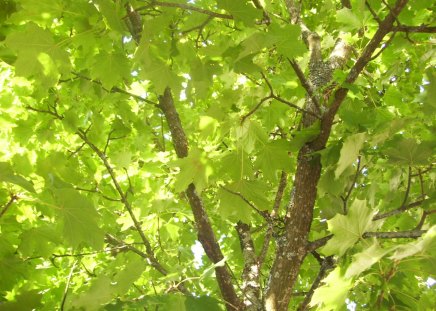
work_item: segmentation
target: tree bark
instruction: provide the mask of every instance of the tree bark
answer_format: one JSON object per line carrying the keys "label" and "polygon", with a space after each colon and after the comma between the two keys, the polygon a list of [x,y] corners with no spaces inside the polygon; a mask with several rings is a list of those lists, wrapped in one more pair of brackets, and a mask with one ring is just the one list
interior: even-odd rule
{"label": "tree bark", "polygon": [[[265,306],[268,311],[276,310],[283,311],[287,310],[291,298],[294,285],[298,277],[301,266],[307,253],[308,237],[313,216],[318,181],[321,173],[321,163],[319,154],[314,156],[313,152],[321,150],[325,147],[331,132],[334,116],[348,93],[348,89],[341,87],[334,94],[333,103],[321,120],[321,131],[319,135],[314,141],[306,143],[301,149],[298,156],[297,169],[294,182],[295,192],[285,220],[285,234],[280,240],[276,252],[276,256],[271,271],[265,298]],[[370,60],[373,53],[387,33],[391,31],[396,18],[409,0],[398,0],[384,20],[380,23],[379,28],[365,48],[346,78],[346,83],[350,84],[354,82],[360,73]],[[318,65],[326,68],[314,67],[321,74],[328,69],[323,62],[316,59],[319,54],[312,53],[311,65],[315,67],[318,60]],[[310,126],[314,120],[310,120],[307,114],[303,118],[302,123],[304,127]],[[324,83],[318,83],[318,81],[310,81],[318,88],[322,87]],[[323,73],[328,77],[328,72]],[[313,43],[316,44],[316,36]]]}
{"label": "tree bark", "polygon": [[[214,233],[208,216],[205,209],[201,198],[195,189],[195,185],[191,183],[185,192],[189,202],[194,217],[198,239],[202,245],[205,252],[209,259],[215,264],[223,260],[224,258]],[[188,156],[188,142],[175,106],[170,89],[166,88],[163,96],[160,97],[159,106],[163,112],[169,126],[175,151],[178,157],[181,158]],[[226,265],[215,266],[215,272],[219,288],[226,305],[227,310],[232,311],[241,309],[242,304],[235,291],[232,278],[229,270]]]}

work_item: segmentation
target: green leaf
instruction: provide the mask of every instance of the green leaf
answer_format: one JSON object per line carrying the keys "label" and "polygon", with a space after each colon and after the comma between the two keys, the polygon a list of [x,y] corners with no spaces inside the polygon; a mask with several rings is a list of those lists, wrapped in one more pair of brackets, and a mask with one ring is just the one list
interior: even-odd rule
{"label": "green leaf", "polygon": [[348,167],[355,162],[364,143],[366,138],[366,133],[359,133],[347,137],[345,140],[340,153],[340,158],[338,162],[338,165],[335,171],[335,177],[338,178],[345,170]]}
{"label": "green leaf", "polygon": [[407,257],[415,255],[419,253],[424,253],[428,251],[434,251],[436,246],[436,226],[432,226],[423,236],[416,241],[411,242],[407,244],[399,246],[395,252],[391,257],[392,259],[397,260],[401,260]]}
{"label": "green leaf", "polygon": [[100,215],[96,212],[93,202],[81,195],[75,189],[62,188],[60,189],[55,189],[54,191],[59,208],[58,213],[61,218],[63,227],[63,233],[66,239],[71,245],[76,248],[83,244],[91,246],[95,249],[101,249],[103,246],[104,238],[104,234],[98,226],[97,221]]}
{"label": "green leaf", "polygon": [[14,301],[2,302],[0,305],[0,311],[23,311],[36,310],[42,306],[42,302],[41,301],[43,297],[41,293],[38,292],[38,290],[27,291],[23,292],[16,296]]}
{"label": "green leaf", "polygon": [[352,285],[351,279],[348,279],[341,275],[340,268],[336,268],[336,269],[329,273],[327,277],[323,281],[324,285],[316,289],[314,293],[311,301],[309,306],[317,306],[316,310],[324,311],[335,310],[341,310],[341,307],[344,306],[348,291],[351,289]]}
{"label": "green leaf", "polygon": [[116,293],[116,287],[111,284],[111,279],[105,275],[101,275],[93,280],[90,288],[86,291],[73,298],[71,303],[73,307],[79,308],[83,308],[90,311],[101,310],[101,306],[106,304],[110,302]]}
{"label": "green leaf", "polygon": [[211,311],[222,311],[219,301],[211,297],[207,296],[203,296],[197,297],[188,296],[186,297],[185,306],[186,310],[193,311],[202,311],[206,310]]}
{"label": "green leaf", "polygon": [[381,225],[381,221],[371,221],[376,213],[368,207],[365,200],[355,200],[350,207],[347,215],[338,215],[327,221],[329,230],[333,235],[333,236],[322,249],[322,253],[327,256],[332,255],[337,255],[341,256],[360,239],[365,232],[375,230]]}
{"label": "green leaf", "polygon": [[208,184],[209,178],[213,172],[212,167],[208,163],[208,161],[204,152],[197,148],[194,148],[190,150],[188,157],[181,159],[176,160],[172,165],[174,167],[179,167],[180,171],[176,178],[176,182],[174,183],[175,191],[178,192],[182,192],[186,190],[189,184],[193,183],[196,187],[197,191],[201,192]]}
{"label": "green leaf", "polygon": [[360,17],[353,13],[353,11],[347,8],[343,8],[343,9],[337,11],[336,15],[336,19],[338,23],[343,24],[342,29],[348,31],[357,30],[363,27],[364,25],[363,21]]}
{"label": "green leaf", "polygon": [[261,18],[262,14],[260,10],[258,10],[251,5],[250,5],[248,1],[243,0],[239,1],[225,0],[217,0],[218,7],[227,11],[238,21],[242,21],[246,26],[251,26],[254,24],[255,20]]}
{"label": "green leaf", "polygon": [[126,28],[123,23],[123,18],[127,14],[121,2],[117,1],[103,0],[96,0],[95,2],[98,6],[99,10],[104,17],[108,27],[114,30],[122,33],[126,31]]}
{"label": "green leaf", "polygon": [[274,43],[277,48],[277,51],[286,57],[291,58],[295,58],[304,54],[307,50],[301,38],[301,31],[299,26],[287,24],[281,27],[276,24],[272,24],[269,29],[268,36]]}
{"label": "green leaf", "polygon": [[32,183],[21,176],[14,173],[12,167],[9,163],[5,162],[0,162],[0,182],[5,182],[12,183],[19,186],[24,189],[30,192],[35,193],[35,190]]}
{"label": "green leaf", "polygon": [[91,68],[91,77],[102,82],[103,87],[110,90],[114,86],[120,83],[125,79],[129,79],[130,75],[130,64],[127,59],[125,55],[120,53],[107,53],[106,51],[102,51],[97,55],[95,56],[93,65]]}
{"label": "green leaf", "polygon": [[429,158],[433,156],[436,144],[432,142],[424,142],[418,143],[415,139],[411,138],[404,138],[402,137],[398,139],[395,139],[387,145],[391,145],[386,151],[386,153],[389,157],[392,162],[400,164],[413,166],[416,165],[424,165],[429,163]]}
{"label": "green leaf", "polygon": [[223,189],[219,189],[217,193],[217,198],[219,201],[219,211],[222,218],[234,222],[241,221],[245,223],[249,223],[251,219],[251,214],[252,210],[240,197],[227,191]]}
{"label": "green leaf", "polygon": [[370,247],[367,248],[363,251],[354,255],[353,254],[353,259],[345,274],[346,278],[356,277],[364,271],[370,268],[373,264],[377,262],[384,256],[392,249],[382,249],[377,242],[374,240]]}
{"label": "green leaf", "polygon": [[275,180],[276,176],[277,170],[287,170],[290,165],[290,158],[289,154],[290,144],[285,140],[276,140],[268,143],[261,149],[258,155],[256,160],[256,164],[261,170],[267,179],[271,180]]}
{"label": "green leaf", "polygon": [[268,140],[268,138],[263,128],[259,124],[258,122],[250,120],[246,120],[244,123],[236,127],[235,134],[237,140],[239,145],[249,154],[254,150],[255,146],[259,146],[264,147]]}
{"label": "green leaf", "polygon": [[290,146],[290,150],[296,152],[298,152],[304,145],[306,143],[311,141],[319,135],[320,131],[320,122],[315,122],[314,124],[297,132],[296,132],[295,136],[291,139]]}
{"label": "green leaf", "polygon": [[[57,83],[57,72],[66,73],[69,71],[70,63],[67,53],[59,48],[55,42],[50,32],[41,28],[33,23],[28,23],[23,31],[19,32],[12,32],[5,40],[6,45],[12,49],[18,52],[17,59],[15,63],[16,73],[23,76],[28,77],[35,74],[44,77],[48,77],[52,83],[49,87],[53,85],[56,80]],[[52,69],[54,65],[58,68],[56,70]]]}
{"label": "green leaf", "polygon": [[61,242],[61,239],[58,237],[57,232],[54,228],[47,226],[44,226],[36,228],[32,228],[21,233],[20,238],[21,242],[19,245],[18,250],[24,257],[41,256],[47,256],[51,255],[55,246]]}

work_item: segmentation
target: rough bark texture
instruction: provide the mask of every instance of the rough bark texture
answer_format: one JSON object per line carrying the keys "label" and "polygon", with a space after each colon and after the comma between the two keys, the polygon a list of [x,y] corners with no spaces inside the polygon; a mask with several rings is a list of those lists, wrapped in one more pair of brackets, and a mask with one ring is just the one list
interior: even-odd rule
{"label": "rough bark texture", "polygon": [[[202,245],[208,258],[214,263],[218,263],[224,259],[223,255],[214,233],[212,227],[201,198],[196,191],[194,184],[190,184],[186,190],[186,194],[188,198],[195,221],[198,239]],[[176,153],[179,158],[185,158],[188,154],[188,142],[185,134],[171,94],[171,90],[166,88],[164,94],[160,99],[159,105],[164,114],[170,129],[172,140]],[[221,293],[226,304],[227,310],[240,310],[242,305],[234,289],[230,272],[226,265],[215,267],[216,277]]]}
{"label": "rough bark texture", "polygon": [[259,275],[259,267],[255,250],[254,243],[251,236],[249,225],[238,221],[236,228],[239,238],[244,261],[244,267],[242,275],[242,283],[241,287],[243,294],[243,302],[245,307],[244,310],[249,311],[255,311],[261,308]]}
{"label": "rough bark texture", "polygon": [[[347,95],[348,89],[342,87],[335,92],[333,102],[331,107],[322,118],[320,135],[312,142],[307,143],[299,152],[294,185],[295,193],[285,220],[285,234],[278,245],[275,259],[270,274],[269,284],[266,291],[265,304],[267,310],[287,310],[295,283],[298,277],[301,265],[307,253],[308,239],[315,201],[318,181],[321,173],[321,165],[319,156],[311,154],[324,148],[330,135],[334,117],[341,104]],[[406,4],[408,0],[398,0],[386,18],[381,22],[378,30],[368,44],[346,78],[346,83],[353,83],[366,65],[371,59],[372,54],[380,44],[386,34],[391,31],[396,18]],[[328,65],[322,61],[317,44],[317,35],[308,35],[308,41],[311,49],[310,74],[311,83],[318,89],[326,85],[325,77],[331,75],[333,64]],[[306,114],[302,121],[303,127],[309,126],[314,122],[313,117]],[[333,51],[331,58],[334,62],[340,64],[344,62],[337,60],[339,48]],[[310,98],[306,104],[310,105]]]}

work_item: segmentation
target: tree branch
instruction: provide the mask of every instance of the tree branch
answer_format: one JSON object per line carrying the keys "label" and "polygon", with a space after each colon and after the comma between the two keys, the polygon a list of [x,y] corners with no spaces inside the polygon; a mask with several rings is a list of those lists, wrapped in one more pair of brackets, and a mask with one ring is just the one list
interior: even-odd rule
{"label": "tree branch", "polygon": [[427,211],[424,211],[419,223],[418,224],[415,229],[416,230],[421,230],[423,225],[424,225],[425,220],[428,215],[435,214],[436,212],[436,210],[431,210]]}
{"label": "tree branch", "polygon": [[288,58],[288,60],[293,69],[300,81],[300,82],[306,91],[312,101],[316,107],[317,113],[321,113],[321,107],[317,97],[316,97],[315,93],[315,89],[311,82],[307,80],[304,74],[296,61]]}
{"label": "tree branch", "polygon": [[343,209],[345,216],[347,213],[347,203],[350,196],[355,186],[358,176],[360,172],[361,156],[358,156],[356,172],[353,179],[352,183],[349,188],[345,197],[341,196],[341,198],[343,202]]}
{"label": "tree branch", "polygon": [[384,38],[393,28],[393,24],[396,20],[397,17],[408,2],[408,0],[397,0],[396,4],[390,11],[384,20],[380,22],[379,27],[373,37],[368,43],[346,77],[344,85],[336,90],[334,94],[334,98],[330,108],[324,117],[321,123],[321,132],[318,138],[311,143],[311,147],[316,150],[322,149],[326,143],[330,134],[332,124],[337,111],[344,100],[348,92],[347,86],[353,83],[371,59],[372,55]]}
{"label": "tree branch", "polygon": [[100,85],[102,89],[109,93],[118,93],[127,95],[139,101],[147,103],[157,107],[159,105],[158,104],[148,99],[134,94],[122,89],[118,87],[112,87],[110,90],[105,88],[100,81],[96,80],[94,80],[79,73],[73,72],[74,75],[85,80],[87,80],[96,84]]}
{"label": "tree branch", "polygon": [[[185,192],[188,198],[194,218],[196,226],[198,238],[203,247],[208,258],[215,264],[223,260],[224,258],[214,233],[208,216],[201,198],[196,191],[194,184],[191,183]],[[166,88],[163,95],[159,100],[159,106],[166,118],[171,133],[173,145],[178,158],[183,158],[188,156],[188,142],[176,109],[174,103],[170,88]],[[233,286],[230,272],[227,266],[215,266],[216,277],[222,295],[226,305],[227,310],[238,310],[242,305]]]}
{"label": "tree branch", "polygon": [[274,202],[273,208],[270,214],[270,220],[268,223],[268,228],[264,238],[264,240],[261,251],[258,258],[258,265],[260,270],[267,255],[274,228],[274,224],[278,217],[278,213],[287,184],[287,173],[282,170],[279,183]]}
{"label": "tree branch", "polygon": [[364,238],[369,238],[373,237],[385,239],[402,238],[417,238],[422,236],[422,235],[428,231],[425,230],[409,230],[411,231],[390,232],[366,232],[361,236]]}
{"label": "tree branch", "polygon": [[425,25],[415,26],[399,25],[395,27],[394,26],[393,31],[401,32],[414,33],[436,33],[436,26],[431,26]]}
{"label": "tree branch", "polygon": [[146,249],[147,257],[153,267],[165,276],[167,274],[167,270],[158,262],[156,258],[153,250],[149,241],[142,230],[140,222],[137,219],[134,213],[131,205],[127,198],[126,193],[122,189],[117,179],[116,175],[105,154],[88,139],[85,132],[81,130],[78,130],[77,134],[95,153],[99,157],[103,163],[106,169],[111,177],[112,182],[116,189],[125,208],[129,214],[134,224],[136,230],[140,236],[143,243]]}
{"label": "tree branch", "polygon": [[270,99],[273,99],[273,96],[272,98],[270,94],[269,96],[262,98],[258,104],[246,114],[241,118],[241,124],[243,124],[248,117],[249,117],[259,109],[263,103]]}
{"label": "tree branch", "polygon": [[309,304],[316,289],[320,286],[323,279],[328,275],[328,271],[335,267],[335,261],[333,257],[334,256],[329,256],[322,259],[321,266],[317,276],[312,284],[311,288],[310,289],[305,296],[304,300],[302,301],[297,310],[300,311],[305,311],[309,309]]}
{"label": "tree branch", "polygon": [[18,196],[14,194],[11,194],[10,197],[9,201],[1,208],[0,214],[0,218],[2,217],[13,203],[14,201],[18,200]]}
{"label": "tree branch", "polygon": [[60,308],[61,311],[65,310],[64,309],[65,304],[71,281],[73,274],[74,271],[77,265],[80,261],[80,258],[75,260],[70,270],[65,287],[61,303]]}
{"label": "tree branch", "polygon": [[263,211],[259,209],[252,203],[241,194],[241,193],[233,191],[223,186],[221,188],[228,192],[239,197],[246,203],[263,218],[269,221],[269,214],[265,211]]}
{"label": "tree branch", "polygon": [[224,14],[204,9],[191,5],[187,4],[170,2],[152,1],[151,1],[149,5],[144,6],[134,9],[137,11],[145,10],[153,6],[167,7],[183,9],[184,10],[197,12],[203,14],[208,15],[215,18],[227,19],[232,20],[233,16],[228,14]]}
{"label": "tree branch", "polygon": [[246,224],[239,221],[236,226],[237,231],[243,256],[244,260],[244,266],[242,276],[242,284],[241,288],[243,292],[244,298],[243,302],[247,310],[258,310],[261,305],[260,293],[259,272],[258,263],[256,258],[256,254],[253,240],[252,239],[250,231],[250,226]]}
{"label": "tree branch", "polygon": [[307,253],[310,253],[323,246],[333,237],[333,234],[326,236],[317,240],[310,242],[307,246]]}

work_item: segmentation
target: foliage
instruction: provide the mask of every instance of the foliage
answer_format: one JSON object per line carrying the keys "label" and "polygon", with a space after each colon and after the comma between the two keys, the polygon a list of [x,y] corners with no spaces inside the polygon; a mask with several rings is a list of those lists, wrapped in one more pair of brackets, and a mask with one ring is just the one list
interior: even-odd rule
{"label": "foliage", "polygon": [[[345,309],[346,302],[360,309],[431,310],[436,304],[436,292],[430,281],[435,278],[436,222],[435,122],[436,94],[433,0],[404,1],[345,0],[303,1],[299,8],[296,1],[220,1],[62,0],[0,0],[0,310],[266,310]],[[321,55],[325,60],[341,41],[351,53],[333,72],[327,86],[314,85],[311,75],[314,53],[310,40],[315,30],[321,39]],[[278,273],[280,281],[274,280],[281,258],[290,256],[295,278],[286,279],[288,273]],[[284,307],[270,306],[267,301],[277,287],[291,302]],[[290,219],[287,213],[302,206],[297,199],[306,192],[314,201]],[[319,104],[318,111],[309,109],[309,104]]]}

